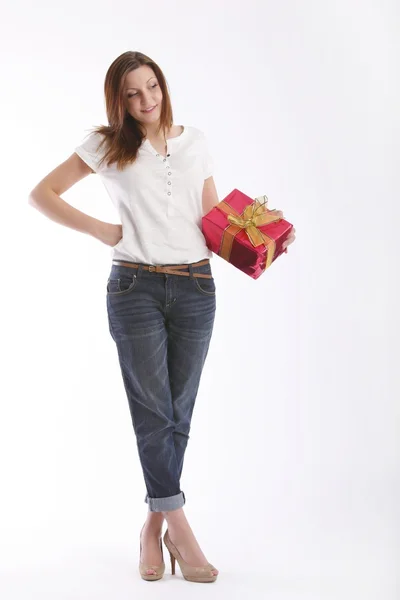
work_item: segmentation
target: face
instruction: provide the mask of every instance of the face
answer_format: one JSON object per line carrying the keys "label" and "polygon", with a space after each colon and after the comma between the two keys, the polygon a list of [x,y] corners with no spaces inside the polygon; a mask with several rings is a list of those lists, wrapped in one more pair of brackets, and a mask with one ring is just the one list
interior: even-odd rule
{"label": "face", "polygon": [[[143,65],[138,68],[133,70],[127,74],[124,89],[124,98],[125,106],[130,115],[136,120],[145,124],[157,123],[161,112],[162,92],[159,83],[153,70],[148,65]],[[143,112],[147,109],[156,106],[151,112]]]}

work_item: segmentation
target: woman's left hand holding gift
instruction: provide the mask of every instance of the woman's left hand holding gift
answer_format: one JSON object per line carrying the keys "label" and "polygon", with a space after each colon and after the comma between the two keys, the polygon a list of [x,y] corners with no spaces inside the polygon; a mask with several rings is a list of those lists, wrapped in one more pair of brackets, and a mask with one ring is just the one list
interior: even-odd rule
{"label": "woman's left hand holding gift", "polygon": [[[284,242],[283,241],[282,247],[286,253],[288,252],[287,247],[289,245],[294,242],[296,238],[295,233],[296,230],[293,226],[288,236]],[[282,211],[273,209],[268,211],[270,212],[280,217],[280,218],[284,218],[283,213]]]}

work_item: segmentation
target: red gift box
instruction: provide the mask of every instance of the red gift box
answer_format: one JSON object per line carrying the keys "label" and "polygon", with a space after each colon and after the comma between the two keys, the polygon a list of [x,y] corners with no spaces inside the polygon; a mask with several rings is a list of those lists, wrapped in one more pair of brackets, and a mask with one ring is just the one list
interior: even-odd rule
{"label": "red gift box", "polygon": [[254,200],[235,188],[226,198],[217,205],[202,218],[202,229],[208,248],[254,279],[258,278],[284,251],[282,245],[293,227],[291,223],[272,214],[266,207],[267,197],[262,195]]}

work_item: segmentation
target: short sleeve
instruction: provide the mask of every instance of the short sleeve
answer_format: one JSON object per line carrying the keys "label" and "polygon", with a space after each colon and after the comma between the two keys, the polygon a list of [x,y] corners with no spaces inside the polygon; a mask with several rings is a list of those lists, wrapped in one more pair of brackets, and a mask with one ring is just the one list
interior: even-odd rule
{"label": "short sleeve", "polygon": [[214,171],[214,163],[213,158],[210,152],[208,141],[206,136],[203,133],[203,142],[204,146],[203,150],[204,156],[203,154],[204,175],[204,179],[206,179],[213,175]]}
{"label": "short sleeve", "polygon": [[84,137],[84,138],[78,146],[74,148],[74,152],[91,167],[91,169],[97,173],[103,170],[107,166],[104,162],[99,167],[99,162],[103,155],[104,145],[99,150],[99,144],[103,141],[103,136],[95,130]]}

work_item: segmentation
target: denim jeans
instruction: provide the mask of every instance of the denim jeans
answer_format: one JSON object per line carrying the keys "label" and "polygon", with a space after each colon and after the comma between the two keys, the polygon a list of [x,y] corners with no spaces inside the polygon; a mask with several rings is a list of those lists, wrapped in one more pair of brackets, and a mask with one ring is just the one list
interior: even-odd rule
{"label": "denim jeans", "polygon": [[158,512],[178,509],[185,504],[185,496],[180,487],[180,482],[185,452],[189,437],[190,425],[203,367],[206,358],[213,329],[216,307],[216,288],[214,278],[195,278],[194,273],[198,272],[212,275],[210,263],[198,266],[194,263],[188,265],[189,276],[156,272],[144,270],[142,263],[134,268],[113,263],[107,283],[106,299],[110,334],[116,344],[119,362],[128,403],[146,488],[145,500],[150,511]]}

